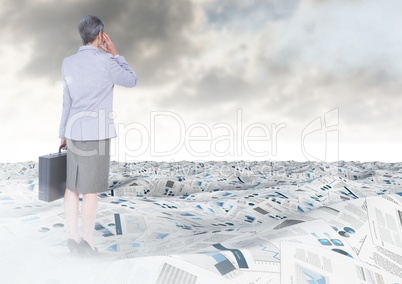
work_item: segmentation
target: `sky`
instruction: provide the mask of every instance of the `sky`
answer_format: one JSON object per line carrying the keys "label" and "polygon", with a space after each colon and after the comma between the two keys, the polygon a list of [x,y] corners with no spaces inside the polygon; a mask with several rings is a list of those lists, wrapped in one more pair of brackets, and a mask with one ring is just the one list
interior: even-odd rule
{"label": "sky", "polygon": [[132,89],[115,86],[114,99],[115,122],[118,134],[112,145],[112,159],[127,162],[148,160],[167,161],[190,160],[228,160],[365,161],[400,162],[402,101],[399,97],[402,90],[402,42],[401,19],[402,2],[397,0],[171,0],[79,0],[0,0],[0,34],[2,41],[0,48],[0,162],[36,161],[40,155],[56,152],[59,146],[58,131],[61,113],[62,96],[60,68],[63,58],[76,53],[81,43],[77,28],[80,19],[87,14],[100,16],[119,54],[125,57],[138,75],[138,85]]}

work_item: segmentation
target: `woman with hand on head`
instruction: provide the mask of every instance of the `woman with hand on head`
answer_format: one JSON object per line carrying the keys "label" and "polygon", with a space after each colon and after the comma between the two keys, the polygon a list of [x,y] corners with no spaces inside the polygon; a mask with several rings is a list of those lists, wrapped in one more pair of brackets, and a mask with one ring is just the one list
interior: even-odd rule
{"label": "woman with hand on head", "polygon": [[[107,191],[110,159],[110,140],[116,136],[113,118],[113,89],[115,84],[127,87],[134,87],[137,82],[136,74],[126,61],[123,56],[119,56],[111,39],[104,31],[104,24],[98,17],[89,15],[83,18],[79,24],[79,31],[83,44],[79,49],[77,53],[64,59],[62,66],[63,90],[63,104],[59,135],[62,144],[67,144],[67,174],[66,189],[64,199],[65,214],[71,235],[67,245],[71,252],[87,255],[93,255],[97,253],[93,240],[97,208],[98,193]],[[84,231],[82,240],[78,230],[79,204],[79,197],[82,193],[82,200],[81,213]]]}

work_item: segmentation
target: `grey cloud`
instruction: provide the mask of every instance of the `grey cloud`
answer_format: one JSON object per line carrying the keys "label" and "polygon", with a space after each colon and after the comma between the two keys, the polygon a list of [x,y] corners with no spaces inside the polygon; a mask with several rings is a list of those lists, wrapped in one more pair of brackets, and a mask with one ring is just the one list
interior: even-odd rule
{"label": "grey cloud", "polygon": [[78,1],[70,2],[64,1],[52,2],[20,0],[3,2],[0,23],[9,36],[11,44],[16,45],[20,44],[33,43],[32,57],[24,70],[24,75],[51,77],[52,82],[59,79],[61,62],[63,58],[75,52],[81,44],[77,29],[79,20],[86,14],[96,14],[105,22],[105,29],[114,41],[119,53],[124,55],[137,72],[141,78],[141,85],[162,82],[169,79],[169,74],[166,70],[178,65],[181,55],[191,54],[195,48],[184,33],[192,24],[194,15],[191,1],[179,0],[168,1],[160,0],[137,1],[121,0],[112,1],[104,0]]}
{"label": "grey cloud", "polygon": [[[293,69],[301,71],[307,67],[316,66],[337,77],[356,77],[361,75],[360,79],[370,83],[375,79],[373,75],[378,74],[378,83],[392,81],[396,73],[400,75],[402,70],[399,66],[402,62],[397,59],[400,50],[396,51],[392,46],[402,43],[402,33],[395,32],[395,26],[402,24],[399,14],[394,12],[400,9],[402,5],[392,1],[387,5],[379,2],[353,1],[349,3],[343,2],[328,1],[315,5],[307,6],[291,20],[280,28],[279,32],[282,36],[276,50],[270,54],[274,57],[279,56],[283,65],[292,65]],[[284,52],[286,56],[281,56]],[[371,72],[371,76],[366,75]]]}
{"label": "grey cloud", "polygon": [[204,99],[207,101],[211,101],[213,100],[217,103],[224,101],[238,100],[240,96],[249,91],[251,91],[249,86],[245,80],[232,74],[228,74],[224,69],[215,68],[204,74],[202,78],[195,83],[195,89],[199,90],[199,94],[197,94],[201,100]]}
{"label": "grey cloud", "polygon": [[241,104],[254,96],[253,92],[254,88],[252,85],[240,76],[237,76],[228,72],[224,67],[220,68],[207,69],[201,74],[197,74],[197,78],[190,74],[182,79],[182,83],[174,90],[174,98],[168,96],[160,98],[157,103],[161,106],[171,108],[185,110],[189,108],[206,109],[214,105],[218,105],[224,103],[234,103]]}
{"label": "grey cloud", "polygon": [[238,31],[252,31],[263,27],[268,22],[285,19],[291,16],[298,9],[299,0],[269,0],[265,1],[255,0],[244,1],[240,0],[217,0],[209,3],[206,7],[206,12],[209,22],[218,29],[225,28]]}
{"label": "grey cloud", "polygon": [[[364,3],[363,1],[343,2],[327,1],[320,3],[312,2],[298,11],[293,18],[276,25],[275,32],[266,33],[267,45],[259,50],[256,54],[266,76],[276,87],[272,96],[283,96],[277,91],[289,87],[293,90],[278,100],[272,100],[266,104],[266,108],[273,108],[294,117],[306,117],[308,113],[328,109],[332,106],[344,108],[343,115],[348,123],[380,125],[392,118],[400,120],[402,105],[398,99],[402,86],[402,72],[398,46],[402,43],[402,34],[395,29],[402,21],[397,12],[401,6],[400,2],[392,1],[388,4],[377,2]],[[376,104],[365,104],[369,100],[374,100]]]}
{"label": "grey cloud", "polygon": [[[306,118],[311,113],[318,113],[336,107],[345,107],[349,121],[359,120],[355,113],[361,113],[362,122],[387,118],[379,116],[374,106],[360,104],[370,97],[381,94],[383,98],[395,98],[402,87],[402,71],[399,50],[392,47],[402,41],[402,34],[398,33],[391,34],[387,31],[396,31],[394,27],[402,24],[396,8],[402,5],[392,0],[390,5],[372,2],[368,4],[361,1],[346,2],[328,1],[301,3],[299,8],[294,0],[292,14],[278,22],[266,20],[260,28],[247,31],[261,38],[259,46],[253,46],[248,55],[255,64],[254,68],[259,70],[259,78],[243,79],[242,74],[229,75],[218,68],[204,71],[202,78],[197,80],[188,79],[176,92],[174,96],[192,106],[202,107],[212,100],[217,103],[235,101],[240,103],[267,98],[264,103],[268,111],[274,111],[296,118]],[[214,25],[230,26],[234,36],[241,36],[245,31],[241,29],[242,23],[251,27],[255,22],[251,16],[261,10],[272,8],[275,1],[268,1],[260,5],[255,1],[245,2],[234,1],[236,5],[230,5],[233,1],[218,1],[213,3],[206,9],[210,19]],[[396,113],[398,108],[392,108],[395,117],[401,115]],[[186,89],[193,96],[186,96]],[[221,64],[228,64],[225,58]],[[387,15],[386,19],[381,15]]]}

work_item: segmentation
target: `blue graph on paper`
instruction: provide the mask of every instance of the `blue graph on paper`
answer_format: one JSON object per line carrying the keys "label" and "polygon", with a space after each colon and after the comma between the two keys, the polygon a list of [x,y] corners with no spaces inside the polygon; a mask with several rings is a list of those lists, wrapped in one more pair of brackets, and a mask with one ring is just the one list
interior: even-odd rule
{"label": "blue graph on paper", "polygon": [[326,277],[320,274],[318,274],[312,271],[302,267],[298,267],[298,278],[299,278],[297,283],[316,284],[327,284],[328,282],[326,279]]}
{"label": "blue graph on paper", "polygon": [[214,253],[209,255],[213,258],[218,262],[214,265],[221,275],[225,275],[237,269],[236,268],[223,254],[218,253]]}

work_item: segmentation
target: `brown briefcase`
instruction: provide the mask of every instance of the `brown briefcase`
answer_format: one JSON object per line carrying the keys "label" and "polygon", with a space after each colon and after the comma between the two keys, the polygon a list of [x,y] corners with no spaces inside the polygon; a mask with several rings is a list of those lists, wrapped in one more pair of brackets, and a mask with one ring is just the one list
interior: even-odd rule
{"label": "brown briefcase", "polygon": [[65,145],[61,145],[59,148],[59,152],[57,153],[41,156],[39,158],[39,200],[50,202],[64,197],[66,186],[66,169],[67,159],[66,151],[61,151]]}

